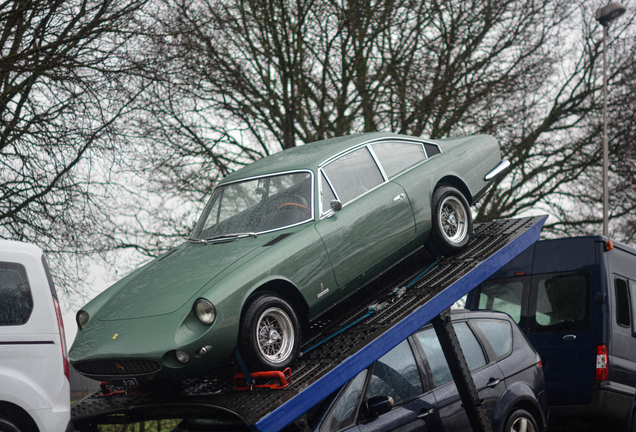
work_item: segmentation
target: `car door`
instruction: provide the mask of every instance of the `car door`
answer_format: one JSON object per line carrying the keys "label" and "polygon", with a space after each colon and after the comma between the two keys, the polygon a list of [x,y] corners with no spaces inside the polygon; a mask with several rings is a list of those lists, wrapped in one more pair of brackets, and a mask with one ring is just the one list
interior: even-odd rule
{"label": "car door", "polygon": [[[409,201],[402,187],[390,182],[386,182],[379,168],[366,145],[327,163],[320,171],[322,218],[315,226],[323,240],[332,265],[338,286],[342,287],[356,279],[360,284],[373,277],[386,266],[392,264],[396,257],[408,250],[414,237],[414,217]],[[341,210],[332,212],[328,206],[333,197],[343,205]]]}
{"label": "car door", "polygon": [[[472,431],[471,427],[455,384],[433,327],[416,333],[416,338],[422,349],[435,386],[434,393],[438,406],[440,419],[446,431]],[[484,402],[484,407],[487,416],[491,422],[497,404],[506,387],[504,377],[496,362],[489,362],[479,342],[466,322],[458,322],[453,325],[480,397]]]}
{"label": "car door", "polygon": [[[426,379],[422,385],[420,370],[414,356],[408,340],[405,340],[375,363],[367,385],[365,396],[362,401],[360,420],[358,426],[360,432],[382,432],[397,431],[401,432],[416,431],[439,430],[441,424],[436,408],[436,402],[434,394],[430,389]],[[365,403],[375,397],[387,397],[392,397],[394,406],[390,411],[376,417],[365,413]]]}

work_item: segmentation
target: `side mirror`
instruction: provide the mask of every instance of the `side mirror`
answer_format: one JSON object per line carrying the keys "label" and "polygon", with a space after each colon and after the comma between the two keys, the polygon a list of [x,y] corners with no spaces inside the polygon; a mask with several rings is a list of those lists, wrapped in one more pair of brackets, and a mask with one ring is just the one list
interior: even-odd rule
{"label": "side mirror", "polygon": [[394,402],[393,398],[389,396],[376,396],[367,400],[367,405],[368,411],[370,415],[375,417],[379,416],[388,412],[392,409]]}
{"label": "side mirror", "polygon": [[187,223],[190,230],[193,230],[195,227],[198,221],[198,219],[197,214],[190,214],[187,218]]}
{"label": "side mirror", "polygon": [[331,209],[335,212],[339,211],[342,209],[342,205],[340,201],[336,200],[332,200],[330,203],[330,205]]}

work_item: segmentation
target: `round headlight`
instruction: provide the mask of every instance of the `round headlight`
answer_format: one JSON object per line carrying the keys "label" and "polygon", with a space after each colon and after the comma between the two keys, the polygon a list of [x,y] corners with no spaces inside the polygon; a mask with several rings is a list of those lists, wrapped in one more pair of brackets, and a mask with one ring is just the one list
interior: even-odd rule
{"label": "round headlight", "polygon": [[188,354],[182,351],[178,350],[175,352],[177,360],[181,363],[184,364],[185,364],[189,362],[190,358]]}
{"label": "round headlight", "polygon": [[194,306],[194,310],[199,320],[205,324],[212,324],[216,317],[216,313],[215,309],[213,305],[209,300],[200,298],[196,301]]}
{"label": "round headlight", "polygon": [[79,310],[76,316],[76,320],[79,328],[81,331],[85,326],[89,319],[89,314],[83,310]]}

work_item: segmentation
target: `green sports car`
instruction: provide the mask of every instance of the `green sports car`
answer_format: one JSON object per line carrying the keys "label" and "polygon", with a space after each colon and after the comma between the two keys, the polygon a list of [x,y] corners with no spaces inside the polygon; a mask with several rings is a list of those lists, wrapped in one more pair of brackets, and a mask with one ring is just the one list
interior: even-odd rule
{"label": "green sports car", "polygon": [[300,351],[302,328],[410,253],[422,247],[428,239],[439,253],[450,256],[466,247],[473,229],[470,205],[477,201],[509,162],[501,160],[497,140],[486,135],[440,140],[430,140],[387,133],[374,133],[336,138],[299,146],[262,159],[229,175],[216,186],[189,240],[133,272],[97,296],[77,313],[78,332],[68,357],[78,372],[98,380],[120,380],[179,379],[208,371],[230,357],[236,349],[251,370],[281,370],[292,364]]}

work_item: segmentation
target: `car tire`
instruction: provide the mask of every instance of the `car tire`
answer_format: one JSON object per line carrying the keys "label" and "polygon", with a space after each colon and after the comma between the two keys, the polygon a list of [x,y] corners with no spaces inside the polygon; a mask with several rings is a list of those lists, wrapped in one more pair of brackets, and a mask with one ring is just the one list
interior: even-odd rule
{"label": "car tire", "polygon": [[273,294],[265,294],[254,298],[246,309],[241,326],[239,338],[239,350],[246,364],[251,371],[282,370],[291,365],[297,357],[300,348],[301,330],[298,319],[292,307],[282,298]]}
{"label": "car tire", "polygon": [[14,424],[8,420],[3,417],[0,417],[0,432],[21,432],[21,429],[20,429]]}
{"label": "car tire", "polygon": [[521,431],[532,432],[539,432],[539,429],[537,423],[532,414],[522,409],[518,409],[509,416],[504,429],[504,432],[517,432]]}
{"label": "car tire", "polygon": [[451,256],[465,249],[469,242],[473,227],[472,216],[469,205],[464,195],[452,186],[442,185],[435,190],[432,201],[432,229],[430,237],[433,245],[437,252],[445,256]]}

